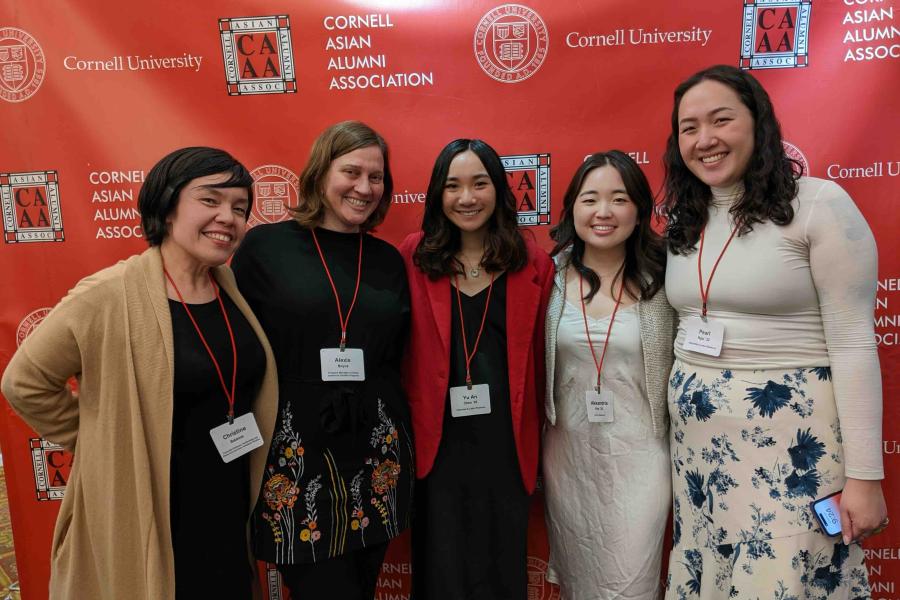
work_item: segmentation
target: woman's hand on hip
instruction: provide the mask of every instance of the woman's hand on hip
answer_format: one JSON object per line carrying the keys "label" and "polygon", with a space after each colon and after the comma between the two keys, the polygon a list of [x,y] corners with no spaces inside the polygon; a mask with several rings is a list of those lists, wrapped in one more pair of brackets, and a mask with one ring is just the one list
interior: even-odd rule
{"label": "woman's hand on hip", "polygon": [[860,542],[872,535],[879,533],[887,523],[887,509],[880,480],[866,480],[847,478],[842,494],[840,505],[842,535],[845,545],[854,541]]}

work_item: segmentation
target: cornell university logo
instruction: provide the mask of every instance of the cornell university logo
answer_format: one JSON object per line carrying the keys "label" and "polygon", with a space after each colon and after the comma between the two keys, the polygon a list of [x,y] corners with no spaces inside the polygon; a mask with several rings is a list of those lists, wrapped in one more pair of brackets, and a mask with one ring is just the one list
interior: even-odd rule
{"label": "cornell university logo", "polygon": [[292,52],[289,17],[285,15],[219,19],[219,26],[229,95],[296,93],[296,80]]}
{"label": "cornell university logo", "polygon": [[808,66],[808,36],[811,8],[811,0],[744,0],[743,21],[740,67],[744,69],[755,69],[803,67]]}
{"label": "cornell university logo", "polygon": [[23,30],[9,27],[1,27],[0,32],[0,98],[9,102],[21,102],[33,95],[39,88],[44,78],[46,70],[46,64],[43,50],[34,38]]}
{"label": "cornell university logo", "polygon": [[482,17],[477,26],[474,38],[474,50],[477,61],[486,74],[495,80],[506,83],[517,83],[530,77],[540,68],[546,57],[549,47],[548,30],[540,16],[533,9],[517,4],[505,4],[491,10]]}
{"label": "cornell university logo", "polygon": [[298,206],[299,202],[298,190],[299,180],[296,174],[284,167],[277,165],[262,165],[251,172],[254,182],[253,190],[254,194],[254,201],[248,225],[252,227],[259,224],[280,222],[288,219],[290,215],[288,209]]}
{"label": "cornell university logo", "polygon": [[24,173],[0,173],[0,201],[2,208],[4,239],[6,243],[29,242],[64,242],[64,233],[60,205],[58,185],[58,175],[56,171],[36,171]]}

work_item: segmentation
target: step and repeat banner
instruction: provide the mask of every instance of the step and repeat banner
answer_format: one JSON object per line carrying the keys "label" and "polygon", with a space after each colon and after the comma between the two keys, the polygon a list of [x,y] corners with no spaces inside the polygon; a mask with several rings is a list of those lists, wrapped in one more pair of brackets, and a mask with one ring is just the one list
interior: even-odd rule
{"label": "step and repeat banner", "polygon": [[[314,137],[327,126],[342,119],[362,119],[384,135],[391,146],[395,183],[393,206],[378,234],[395,244],[419,225],[432,161],[448,140],[479,136],[502,154],[519,207],[519,220],[547,247],[568,180],[586,154],[615,147],[633,155],[658,190],[674,86],[691,73],[717,62],[752,70],[773,97],[785,135],[785,147],[811,175],[836,181],[852,195],[873,229],[881,253],[876,318],[885,387],[886,490],[892,515],[900,515],[898,395],[900,352],[900,221],[897,216],[900,170],[900,0],[757,0],[564,2],[545,0],[510,5],[488,0],[227,0],[211,4],[148,0],[132,5],[103,1],[8,0],[0,5],[0,193],[3,241],[0,245],[0,369],[47,313],[79,279],[145,248],[135,198],[148,170],[161,156],[178,147],[203,144],[228,149],[252,170],[256,183],[252,225],[288,219],[286,208],[297,204],[297,180]],[[2,402],[0,431],[23,599],[46,599],[51,531],[74,457],[34,433]],[[866,546],[875,599],[900,599],[900,530],[898,524]],[[529,552],[529,600],[558,598],[558,590],[545,581],[547,550],[540,502],[535,502]],[[378,586],[378,600],[408,599],[411,573],[408,536],[393,543]],[[274,570],[264,574],[271,599],[283,598]]]}

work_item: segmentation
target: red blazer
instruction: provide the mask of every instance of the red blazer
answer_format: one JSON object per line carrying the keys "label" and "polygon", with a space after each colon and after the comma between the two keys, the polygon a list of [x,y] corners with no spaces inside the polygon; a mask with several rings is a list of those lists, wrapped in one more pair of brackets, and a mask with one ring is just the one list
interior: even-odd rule
{"label": "red blazer", "polygon": [[[416,450],[417,476],[423,479],[432,469],[440,445],[449,378],[451,323],[451,287],[448,275],[433,281],[412,263],[412,256],[423,234],[419,232],[408,236],[399,248],[406,265],[412,307],[410,337],[404,361],[403,383],[411,410]],[[526,239],[529,261],[521,271],[507,273],[507,297],[506,316],[510,398],[513,430],[523,484],[528,493],[533,492],[537,477],[540,431],[542,425],[545,387],[544,354],[544,321],[554,273],[553,264],[548,255],[533,242]]]}

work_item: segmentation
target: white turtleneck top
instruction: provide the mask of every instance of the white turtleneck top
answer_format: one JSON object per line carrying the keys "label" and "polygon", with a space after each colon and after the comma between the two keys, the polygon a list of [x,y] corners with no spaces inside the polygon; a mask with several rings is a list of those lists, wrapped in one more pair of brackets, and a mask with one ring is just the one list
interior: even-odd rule
{"label": "white turtleneck top", "polygon": [[[874,332],[874,308],[877,279],[877,254],[874,238],[866,222],[848,194],[834,182],[812,178],[800,178],[798,196],[792,201],[796,213],[791,223],[782,227],[769,222],[754,225],[751,233],[735,237],[722,258],[711,284],[708,301],[708,317],[724,324],[725,332],[721,355],[714,357],[683,349],[684,319],[699,316],[702,304],[699,285],[697,250],[685,256],[669,253],[665,289],[682,322],[675,342],[676,357],[697,365],[723,369],[780,369],[831,366],[835,400],[842,431],[846,476],[861,479],[883,479],[881,432],[882,406],[881,376]],[[702,259],[704,285],[734,226],[728,210],[744,190],[741,186],[726,189],[712,188],[713,200],[710,206]]]}

